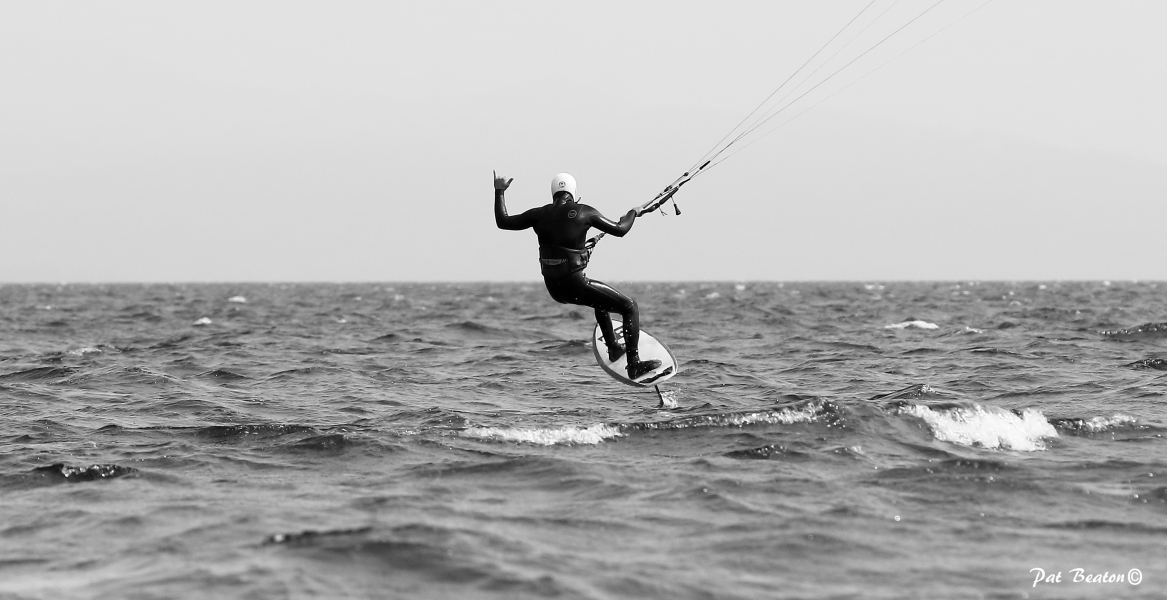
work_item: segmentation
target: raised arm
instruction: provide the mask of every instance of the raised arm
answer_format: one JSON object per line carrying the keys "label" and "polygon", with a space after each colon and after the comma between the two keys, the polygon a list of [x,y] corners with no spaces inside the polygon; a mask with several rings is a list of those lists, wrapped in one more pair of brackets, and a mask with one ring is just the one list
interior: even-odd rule
{"label": "raised arm", "polygon": [[500,229],[511,230],[522,230],[534,226],[533,210],[529,210],[519,215],[514,216],[508,215],[505,203],[505,192],[514,178],[499,177],[495,171],[494,176],[495,198],[494,209],[496,224]]}

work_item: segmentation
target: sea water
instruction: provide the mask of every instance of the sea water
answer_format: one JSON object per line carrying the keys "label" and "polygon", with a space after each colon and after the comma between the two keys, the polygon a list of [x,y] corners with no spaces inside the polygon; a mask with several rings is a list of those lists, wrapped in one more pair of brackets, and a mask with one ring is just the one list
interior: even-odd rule
{"label": "sea water", "polygon": [[640,303],[643,326],[673,348],[682,370],[660,389],[678,408],[662,410],[655,390],[623,386],[596,366],[589,346],[592,311],[551,302],[541,284],[9,285],[0,287],[0,598],[14,598],[1115,598],[1167,596],[1167,333],[1163,284],[1150,282],[722,283],[619,284]]}

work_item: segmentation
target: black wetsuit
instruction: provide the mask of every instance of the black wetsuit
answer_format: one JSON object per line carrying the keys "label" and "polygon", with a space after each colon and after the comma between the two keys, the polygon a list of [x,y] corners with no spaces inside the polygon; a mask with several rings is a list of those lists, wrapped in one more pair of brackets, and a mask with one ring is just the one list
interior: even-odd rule
{"label": "black wetsuit", "polygon": [[618,223],[612,222],[591,206],[576,203],[558,196],[554,203],[531,209],[515,216],[507,215],[502,191],[496,191],[495,214],[498,227],[509,230],[535,229],[540,244],[539,259],[546,287],[552,298],[558,302],[588,306],[595,309],[595,317],[610,351],[615,343],[610,312],[620,313],[623,321],[623,336],[630,363],[638,360],[639,321],[637,304],[633,299],[602,282],[590,279],[583,273],[591,253],[584,249],[588,229],[594,227],[611,235],[623,236],[630,230],[636,215],[632,210]]}

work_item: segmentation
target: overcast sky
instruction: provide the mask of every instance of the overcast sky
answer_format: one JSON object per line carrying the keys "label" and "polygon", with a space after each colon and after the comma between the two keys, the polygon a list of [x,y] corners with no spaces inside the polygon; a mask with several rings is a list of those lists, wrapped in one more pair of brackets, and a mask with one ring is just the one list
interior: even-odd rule
{"label": "overcast sky", "polygon": [[[535,235],[494,228],[491,170],[516,178],[507,198],[514,213],[549,201],[549,181],[560,170],[575,174],[584,200],[613,218],[647,200],[695,161],[865,5],[868,0],[717,2],[384,1],[0,2],[0,281],[303,281],[538,280]],[[997,0],[970,14],[983,0],[948,0],[800,102],[810,109],[695,180],[678,197],[683,216],[646,215],[623,240],[609,237],[598,248],[588,275],[605,280],[1167,279],[1163,229],[1167,224],[1167,4],[1158,0]],[[839,66],[934,2],[902,0],[832,63]],[[879,0],[869,16],[892,4]]]}

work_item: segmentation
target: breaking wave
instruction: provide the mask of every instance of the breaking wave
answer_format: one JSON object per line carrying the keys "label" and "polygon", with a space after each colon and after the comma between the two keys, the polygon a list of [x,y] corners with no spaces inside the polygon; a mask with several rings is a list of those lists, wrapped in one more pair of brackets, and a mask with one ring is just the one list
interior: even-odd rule
{"label": "breaking wave", "polygon": [[608,439],[624,436],[618,427],[602,424],[596,424],[587,427],[573,426],[566,426],[550,428],[510,428],[488,427],[471,427],[460,432],[463,437],[486,440],[533,444],[546,446],[561,445],[596,445]]}
{"label": "breaking wave", "polygon": [[977,405],[942,409],[913,404],[901,407],[898,413],[913,416],[922,420],[928,425],[934,437],[938,440],[973,447],[1031,452],[1045,449],[1045,440],[1059,437],[1057,431],[1041,412],[1035,409],[1026,409],[1016,413],[1004,409]]}
{"label": "breaking wave", "polygon": [[781,425],[822,422],[830,426],[838,425],[843,421],[842,412],[837,405],[829,401],[817,400],[793,406],[773,409],[727,412],[686,416],[663,421],[632,423],[621,426],[623,430],[636,431],[659,430],[673,430],[706,427],[741,427],[760,424]]}
{"label": "breaking wave", "polygon": [[755,425],[785,425],[805,423],[824,423],[831,427],[842,423],[842,411],[834,404],[828,401],[817,400],[794,406],[771,409],[698,414],[657,421],[603,424],[595,424],[588,426],[565,426],[542,428],[470,427],[461,431],[460,435],[467,438],[549,446],[558,445],[595,445],[615,438],[624,437],[636,432],[653,431],[685,430],[695,428],[729,427],[737,428]]}
{"label": "breaking wave", "polygon": [[913,329],[934,330],[939,329],[939,325],[927,321],[916,319],[909,319],[901,322],[885,325],[883,329]]}

